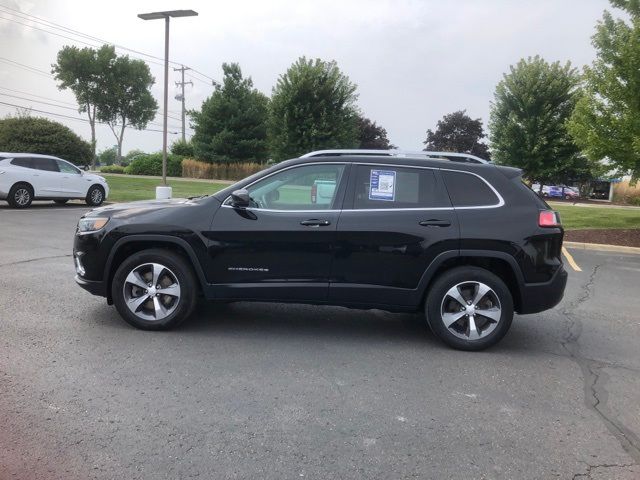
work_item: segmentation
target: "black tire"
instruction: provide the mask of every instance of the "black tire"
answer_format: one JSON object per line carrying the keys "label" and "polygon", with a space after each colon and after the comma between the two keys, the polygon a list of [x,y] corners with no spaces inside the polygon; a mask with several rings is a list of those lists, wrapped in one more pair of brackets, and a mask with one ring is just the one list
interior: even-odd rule
{"label": "black tire", "polygon": [[[180,255],[171,251],[163,249],[149,249],[134,254],[124,260],[117,270],[113,278],[111,291],[114,303],[119,313],[126,322],[135,327],[144,330],[167,330],[176,327],[190,316],[196,306],[198,286],[193,270],[187,260]],[[126,295],[136,287],[126,281],[127,277],[134,269],[141,268],[154,263],[163,266],[167,275],[174,276],[178,283],[180,292],[175,304],[170,305],[173,311],[161,320],[141,318],[151,311],[151,305],[146,302],[141,305],[139,314],[134,313],[127,305]],[[146,295],[146,292],[135,298],[141,298]],[[149,299],[153,304],[153,298]],[[125,282],[127,289],[125,293]],[[163,300],[162,296],[159,301]]]}
{"label": "black tire", "polygon": [[87,205],[95,207],[100,206],[104,202],[105,198],[105,192],[103,188],[99,185],[92,185],[89,189],[85,200]]}
{"label": "black tire", "polygon": [[[477,351],[485,349],[499,342],[505,335],[511,326],[514,310],[512,297],[508,288],[500,278],[491,272],[479,267],[470,266],[452,268],[439,276],[431,286],[425,303],[425,310],[428,324],[435,335],[452,348],[469,351]],[[455,291],[462,293],[461,298],[467,300],[476,295],[481,284],[492,290],[480,298],[478,303],[463,306],[447,293],[457,287]],[[443,313],[454,318],[463,315],[448,327],[444,324]],[[480,335],[470,335],[471,323],[467,315],[462,311],[475,313],[471,319],[476,332]],[[496,322],[482,315],[482,310],[500,318]]]}
{"label": "black tire", "polygon": [[57,204],[61,204],[61,205],[65,204],[70,200],[68,199],[57,199],[53,201]]}
{"label": "black tire", "polygon": [[31,204],[33,200],[33,194],[34,196],[33,188],[29,185],[25,183],[16,183],[10,190],[7,199],[8,202],[11,207],[20,209],[24,208],[28,208]]}

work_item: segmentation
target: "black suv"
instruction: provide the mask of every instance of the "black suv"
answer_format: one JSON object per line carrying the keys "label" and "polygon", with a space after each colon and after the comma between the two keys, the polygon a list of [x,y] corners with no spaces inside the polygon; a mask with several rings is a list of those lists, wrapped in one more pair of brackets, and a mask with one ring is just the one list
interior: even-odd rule
{"label": "black suv", "polygon": [[465,155],[398,156],[369,154],[352,155],[326,153],[281,162],[211,196],[187,199],[140,202],[107,206],[90,211],[79,220],[73,251],[78,284],[92,293],[106,297],[128,323],[141,329],[158,330],[174,327],[191,315],[199,295],[214,301],[263,301],[326,304],[399,312],[425,310],[429,326],[438,337],[454,348],[478,351],[499,341],[510,327],[514,311],[521,314],[536,313],[555,306],[562,298],[567,278],[561,259],[563,232],[558,215],[521,181],[521,170],[494,165]]}

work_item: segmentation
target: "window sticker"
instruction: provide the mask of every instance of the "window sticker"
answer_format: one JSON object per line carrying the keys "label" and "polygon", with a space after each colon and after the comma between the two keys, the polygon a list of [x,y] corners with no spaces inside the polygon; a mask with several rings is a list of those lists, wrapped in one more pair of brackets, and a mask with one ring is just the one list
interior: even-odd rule
{"label": "window sticker", "polygon": [[394,201],[395,195],[396,171],[382,170],[371,170],[370,178],[369,199],[373,200]]}

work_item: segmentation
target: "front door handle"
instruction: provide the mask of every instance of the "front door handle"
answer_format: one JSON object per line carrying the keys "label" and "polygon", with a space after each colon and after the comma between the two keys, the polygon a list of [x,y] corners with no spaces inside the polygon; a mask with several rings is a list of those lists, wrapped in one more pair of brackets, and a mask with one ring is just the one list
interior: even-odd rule
{"label": "front door handle", "polygon": [[451,222],[447,220],[434,219],[430,219],[428,220],[424,220],[419,222],[420,227],[421,226],[436,227],[447,227],[451,226]]}
{"label": "front door handle", "polygon": [[310,220],[305,220],[300,222],[300,224],[304,226],[315,227],[326,226],[330,225],[331,222],[327,220],[309,219]]}

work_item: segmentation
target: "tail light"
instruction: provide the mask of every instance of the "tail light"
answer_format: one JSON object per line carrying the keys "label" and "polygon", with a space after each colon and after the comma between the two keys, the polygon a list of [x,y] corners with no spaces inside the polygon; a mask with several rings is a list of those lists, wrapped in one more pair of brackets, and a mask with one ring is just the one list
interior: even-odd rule
{"label": "tail light", "polygon": [[316,202],[317,204],[317,186],[315,183],[311,188],[311,203],[315,204]]}
{"label": "tail light", "polygon": [[550,210],[544,210],[539,212],[539,226],[544,228],[553,227],[557,227],[561,226],[560,218],[557,212]]}

